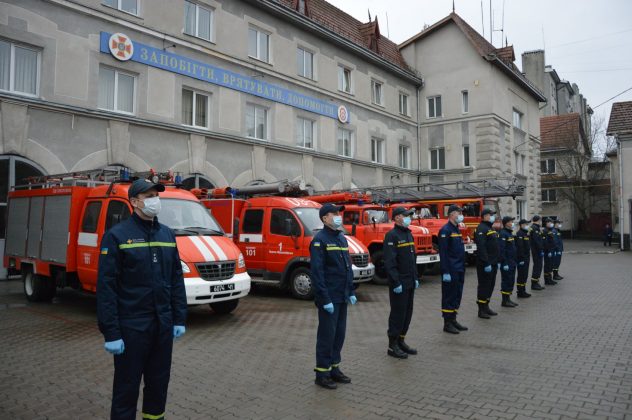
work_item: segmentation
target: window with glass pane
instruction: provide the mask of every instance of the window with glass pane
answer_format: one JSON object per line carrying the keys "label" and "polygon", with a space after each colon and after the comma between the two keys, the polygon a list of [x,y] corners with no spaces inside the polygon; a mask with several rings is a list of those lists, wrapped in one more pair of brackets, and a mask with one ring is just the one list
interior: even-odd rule
{"label": "window with glass pane", "polygon": [[399,112],[400,114],[408,116],[408,95],[401,93],[399,95]]}
{"label": "window with glass pane", "polygon": [[382,103],[382,84],[376,81],[372,81],[372,102],[375,104],[381,105]]}
{"label": "window with glass pane", "polygon": [[262,140],[267,140],[267,109],[256,105],[249,104],[246,108],[246,120],[247,136]]}
{"label": "window with glass pane", "polygon": [[338,66],[338,90],[348,93],[351,93],[351,70],[343,66]]}
{"label": "window with glass pane", "polygon": [[351,131],[344,129],[340,128],[338,131],[338,154],[342,156],[351,157],[352,155]]}
{"label": "window with glass pane", "polygon": [[30,95],[37,95],[38,81],[38,71],[39,51],[5,41],[0,41],[0,90],[4,90],[19,93]]}
{"label": "window with glass pane", "polygon": [[513,126],[516,128],[522,129],[522,113],[514,109],[513,112]]}
{"label": "window with glass pane", "polygon": [[253,28],[249,28],[249,55],[254,58],[258,59],[265,62],[269,62],[269,35],[257,29]]}
{"label": "window with glass pane", "polygon": [[431,118],[441,117],[442,113],[441,96],[436,96],[432,97],[428,97],[428,117]]}
{"label": "window with glass pane", "polygon": [[555,174],[556,170],[555,161],[555,159],[547,159],[541,161],[541,173],[544,174]]}
{"label": "window with glass pane", "polygon": [[409,167],[409,147],[400,144],[399,149],[399,166],[402,168],[408,169]]}
{"label": "window with glass pane", "polygon": [[213,10],[202,7],[194,3],[185,0],[185,8],[184,12],[185,22],[185,33],[194,36],[202,38],[210,41],[211,39],[213,19]]}
{"label": "window with glass pane", "polygon": [[372,138],[371,141],[371,158],[372,162],[378,163],[382,163],[384,162],[383,155],[384,154],[383,147],[383,140],[374,138]]}
{"label": "window with glass pane", "polygon": [[298,75],[311,79],[313,79],[313,54],[310,52],[301,48],[297,48],[297,59]]}
{"label": "window with glass pane", "polygon": [[445,169],[445,150],[446,149],[442,148],[431,149],[431,169],[435,170],[444,169]]}
{"label": "window with glass pane", "polygon": [[467,90],[463,90],[465,91],[462,91],[462,113],[468,113],[469,111],[469,94]]}
{"label": "window with glass pane", "polygon": [[111,69],[102,66],[99,71],[99,96],[98,103],[100,108],[115,111],[130,113],[134,113],[135,80],[134,76]]}
{"label": "window with glass pane", "polygon": [[469,167],[470,165],[470,150],[469,145],[464,145],[463,148],[463,163],[465,167]]}
{"label": "window with glass pane", "polygon": [[103,4],[120,10],[129,13],[137,15],[138,13],[138,0],[103,0]]}
{"label": "window with glass pane", "polygon": [[298,118],[297,123],[297,144],[299,147],[312,148],[314,147],[314,122],[311,120],[302,118]]}
{"label": "window with glass pane", "polygon": [[545,202],[553,202],[557,201],[556,193],[556,189],[549,189],[545,190],[542,190],[542,201]]}
{"label": "window with glass pane", "polygon": [[183,124],[199,127],[206,128],[208,127],[209,99],[208,95],[201,94],[187,89],[183,89],[182,98],[182,104]]}

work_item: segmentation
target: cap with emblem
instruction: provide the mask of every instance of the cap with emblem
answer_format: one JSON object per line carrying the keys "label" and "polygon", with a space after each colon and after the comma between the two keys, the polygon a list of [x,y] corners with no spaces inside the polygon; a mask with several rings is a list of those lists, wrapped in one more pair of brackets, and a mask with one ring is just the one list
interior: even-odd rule
{"label": "cap with emblem", "polygon": [[128,197],[130,198],[135,197],[142,193],[146,192],[152,189],[154,189],[159,192],[165,191],[165,186],[161,184],[157,184],[147,179],[138,179],[133,182],[128,191]]}
{"label": "cap with emblem", "polygon": [[535,222],[540,221],[541,217],[539,215],[535,215],[532,217],[532,221]]}
{"label": "cap with emblem", "polygon": [[333,213],[345,210],[345,206],[339,206],[329,203],[327,203],[322,206],[319,211],[319,217],[321,218],[330,213]]}
{"label": "cap with emblem", "polygon": [[449,206],[448,211],[448,215],[452,213],[453,212],[461,212],[462,210],[462,208],[457,205],[453,204]]}
{"label": "cap with emblem", "polygon": [[483,217],[489,214],[490,215],[496,214],[496,211],[490,208],[486,208],[482,211],[481,216]]}
{"label": "cap with emblem", "polygon": [[520,219],[519,224],[519,225],[528,224],[529,222],[529,221],[523,218],[524,219]]}
{"label": "cap with emblem", "polygon": [[502,219],[502,224],[504,225],[511,221],[515,220],[515,218],[511,216],[504,216]]}
{"label": "cap with emblem", "polygon": [[413,214],[414,213],[414,209],[407,210],[406,208],[402,207],[395,207],[392,212],[392,216],[393,220],[396,216],[401,215],[403,215],[408,216]]}

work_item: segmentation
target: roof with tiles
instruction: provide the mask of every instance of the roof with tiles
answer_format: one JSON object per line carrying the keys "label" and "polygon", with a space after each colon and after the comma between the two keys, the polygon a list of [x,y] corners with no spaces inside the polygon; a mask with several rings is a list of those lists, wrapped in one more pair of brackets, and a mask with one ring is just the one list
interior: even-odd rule
{"label": "roof with tiles", "polygon": [[632,101],[625,102],[621,102],[613,103],[607,130],[607,135],[614,135],[626,133],[627,134],[632,134]]}
{"label": "roof with tiles", "polygon": [[412,70],[405,61],[399,50],[397,44],[380,34],[377,18],[369,22],[364,23],[360,21],[324,0],[304,0],[304,10],[302,10],[299,0],[278,0],[279,3],[305,16],[320,25],[383,58],[409,72]]}
{"label": "roof with tiles", "polygon": [[541,151],[547,151],[569,149],[575,150],[580,140],[585,140],[585,136],[579,113],[572,113],[570,114],[557,115],[540,118],[540,127]]}

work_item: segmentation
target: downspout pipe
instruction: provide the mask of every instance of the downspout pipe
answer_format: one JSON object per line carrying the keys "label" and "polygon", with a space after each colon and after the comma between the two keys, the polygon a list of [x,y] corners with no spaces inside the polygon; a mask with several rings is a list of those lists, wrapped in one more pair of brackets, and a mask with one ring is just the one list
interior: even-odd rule
{"label": "downspout pipe", "polygon": [[620,243],[620,250],[622,251],[625,249],[624,244],[624,225],[627,215],[624,215],[624,204],[623,189],[624,173],[622,151],[622,143],[618,136],[616,138],[618,145],[618,151],[619,173],[619,199],[620,203],[619,216]]}

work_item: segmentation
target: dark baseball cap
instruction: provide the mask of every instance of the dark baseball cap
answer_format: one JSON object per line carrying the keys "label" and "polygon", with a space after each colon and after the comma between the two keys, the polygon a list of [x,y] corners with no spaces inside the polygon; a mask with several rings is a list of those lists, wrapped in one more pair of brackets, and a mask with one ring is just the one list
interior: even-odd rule
{"label": "dark baseball cap", "polygon": [[321,218],[328,214],[328,213],[332,213],[342,211],[345,209],[345,206],[338,206],[331,203],[327,203],[322,206],[319,211],[319,217]]}
{"label": "dark baseball cap", "polygon": [[496,214],[496,211],[490,208],[486,208],[482,210],[481,217],[485,217],[484,216],[489,214],[491,215]]}
{"label": "dark baseball cap", "polygon": [[556,218],[554,221],[554,223],[562,223],[562,220]]}
{"label": "dark baseball cap", "polygon": [[457,205],[453,204],[449,206],[448,211],[448,215],[452,213],[453,212],[461,212],[462,210],[462,208]]}
{"label": "dark baseball cap", "polygon": [[159,192],[165,191],[165,186],[161,184],[157,184],[147,179],[138,179],[133,182],[128,191],[128,198],[136,197],[140,194],[148,191],[154,189]]}
{"label": "dark baseball cap", "polygon": [[402,207],[395,207],[392,212],[392,217],[393,219],[397,216],[401,214],[408,216],[413,214],[414,213],[414,209],[411,209],[407,210],[406,208]]}
{"label": "dark baseball cap", "polygon": [[504,225],[510,221],[516,220],[515,219],[515,218],[511,216],[504,216],[502,219],[502,224]]}
{"label": "dark baseball cap", "polygon": [[544,217],[543,219],[543,223],[545,223],[545,224],[550,222],[554,222],[552,221],[554,220],[549,217]]}
{"label": "dark baseball cap", "polygon": [[524,219],[520,219],[519,224],[520,225],[531,223],[529,221],[523,218]]}
{"label": "dark baseball cap", "polygon": [[535,215],[532,217],[532,221],[535,222],[540,221],[541,217],[539,215]]}

